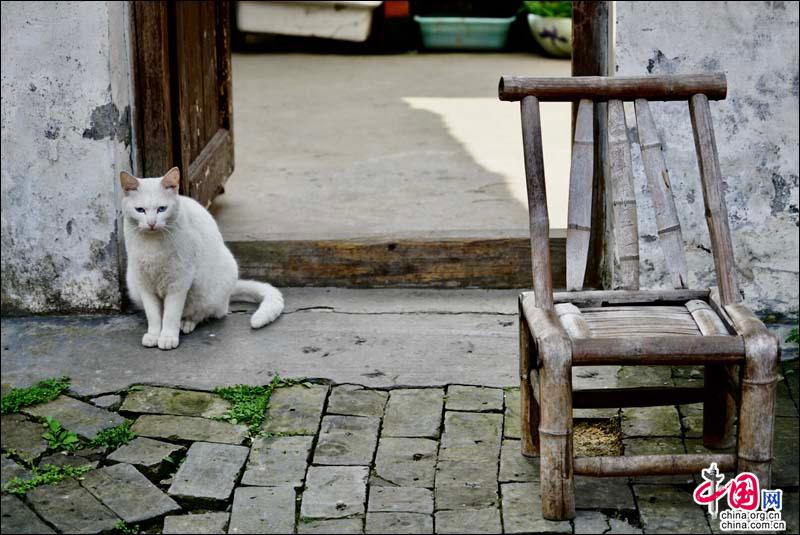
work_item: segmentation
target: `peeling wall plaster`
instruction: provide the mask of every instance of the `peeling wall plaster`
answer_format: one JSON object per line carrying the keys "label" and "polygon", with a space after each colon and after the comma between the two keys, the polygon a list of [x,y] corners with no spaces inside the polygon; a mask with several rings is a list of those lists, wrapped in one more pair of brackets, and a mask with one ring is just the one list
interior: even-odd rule
{"label": "peeling wall plaster", "polygon": [[[798,142],[798,2],[616,2],[616,70],[618,75],[691,73],[723,71],[728,79],[728,99],[711,104],[737,265],[737,277],[747,303],[763,315],[796,322],[798,310]],[[653,103],[651,107],[660,134],[683,229],[691,286],[700,287],[716,284],[687,103]],[[664,261],[657,242],[653,209],[642,168],[638,145],[634,144],[633,153],[641,242],[643,285],[668,287]],[[625,104],[630,138],[637,141],[634,110]]]}
{"label": "peeling wall plaster", "polygon": [[127,38],[127,8],[124,2],[2,2],[2,313],[33,313],[118,310],[120,304],[118,206],[116,179],[119,170],[130,170],[131,117]]}

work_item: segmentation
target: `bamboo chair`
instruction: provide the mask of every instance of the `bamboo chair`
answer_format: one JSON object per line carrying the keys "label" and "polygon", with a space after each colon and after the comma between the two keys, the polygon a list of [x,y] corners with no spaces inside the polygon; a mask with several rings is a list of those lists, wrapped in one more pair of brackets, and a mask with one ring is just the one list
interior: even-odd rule
{"label": "bamboo chair", "polygon": [[[520,294],[520,365],[522,454],[540,457],[542,513],[547,520],[563,520],[575,517],[573,475],[622,476],[697,473],[715,461],[720,470],[755,473],[763,488],[769,488],[773,445],[773,427],[779,345],[760,320],[740,302],[709,102],[726,98],[727,83],[723,74],[633,77],[528,78],[502,77],[498,96],[505,101],[520,101],[531,236],[533,291]],[[584,457],[573,456],[572,410],[581,408],[675,405],[698,402],[704,403],[703,439],[709,449],[736,446],[735,454],[705,454]],[[664,158],[648,101],[688,101],[719,290],[687,290],[687,272],[680,227]],[[578,101],[569,191],[567,248],[567,291],[553,293],[539,101]],[[607,193],[613,198],[613,238],[623,289],[589,292],[582,289],[588,256],[591,215],[595,110],[607,113]],[[659,240],[671,274],[674,290],[640,291],[637,218],[623,101],[634,101],[642,159],[655,208]],[[572,391],[572,367],[594,365],[704,365],[703,388],[657,387]],[[738,410],[738,437],[734,433]]]}

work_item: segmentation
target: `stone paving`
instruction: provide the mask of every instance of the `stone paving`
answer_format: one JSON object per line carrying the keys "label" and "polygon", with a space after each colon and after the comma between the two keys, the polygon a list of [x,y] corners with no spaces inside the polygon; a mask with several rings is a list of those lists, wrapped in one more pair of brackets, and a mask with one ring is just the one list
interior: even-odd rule
{"label": "stone paving", "polygon": [[[230,406],[215,394],[146,385],[89,399],[64,395],[51,402],[2,416],[2,480],[30,477],[32,467],[52,464],[95,467],[80,477],[34,488],[22,496],[2,493],[2,533],[94,533],[135,529],[148,533],[718,533],[718,524],[690,500],[697,476],[614,478],[575,477],[577,516],[573,521],[549,522],[541,518],[538,460],[519,455],[518,390],[459,385],[425,388],[373,389],[351,384],[340,385],[301,383],[275,389],[261,432],[253,437],[244,425],[217,420]],[[584,421],[614,427],[625,454],[702,452],[701,405],[575,412]],[[797,361],[784,364],[785,380],[779,384],[774,487],[784,489],[784,515],[789,533],[798,530],[798,410]],[[68,456],[48,449],[39,421],[46,416],[58,416],[66,428],[87,439],[128,417],[138,437],[118,448],[82,450]],[[662,368],[630,370],[614,369],[615,386],[648,383],[690,384],[702,379],[696,371]],[[576,430],[576,451],[590,447]]]}

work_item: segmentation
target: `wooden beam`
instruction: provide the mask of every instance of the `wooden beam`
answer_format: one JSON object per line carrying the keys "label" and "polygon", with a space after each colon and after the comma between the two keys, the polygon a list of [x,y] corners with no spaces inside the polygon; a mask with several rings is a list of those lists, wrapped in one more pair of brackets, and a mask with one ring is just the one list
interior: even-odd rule
{"label": "wooden beam", "polygon": [[[573,2],[573,37],[571,73],[573,77],[606,76],[613,74],[611,52],[611,23],[612,1],[598,0]],[[587,265],[584,281],[585,286],[597,288],[605,287],[606,275],[606,210],[605,187],[607,144],[606,134],[607,128],[607,105],[603,102],[594,102],[594,159],[591,200],[591,231],[588,257],[594,260]],[[577,102],[572,103],[572,139],[574,135],[578,106]]]}
{"label": "wooden beam", "polygon": [[[685,75],[632,76],[609,77],[604,75],[577,75],[573,62],[573,77],[548,78],[522,77],[505,75],[501,77],[498,88],[500,101],[518,101],[528,96],[534,96],[541,102],[577,102],[582,99],[591,99],[595,101],[621,100],[630,101],[641,99],[652,101],[685,101],[698,94],[704,94],[708,100],[722,100],[726,98],[727,84],[724,73]],[[601,71],[599,60],[596,69]]]}
{"label": "wooden beam", "polygon": [[637,99],[635,103],[636,120],[643,164],[655,210],[658,229],[658,241],[671,274],[674,288],[687,288],[688,272],[680,223],[660,139],[647,100]]}
{"label": "wooden beam", "polygon": [[725,307],[738,332],[743,336],[746,354],[741,381],[741,395],[738,428],[737,454],[738,458],[737,471],[753,473],[757,476],[762,488],[771,488],[771,467],[774,450],[774,425],[778,375],[779,343],[777,338],[767,330],[766,326],[744,305],[732,304]]}
{"label": "wooden beam", "polygon": [[[390,287],[465,288],[531,288],[531,247],[529,238],[471,237],[442,236],[437,234],[421,234],[402,237],[375,237],[362,239],[238,241],[226,242],[239,264],[241,277],[267,281],[279,286]],[[549,242],[554,284],[562,289],[565,285],[565,236],[563,231],[552,231]]]}
{"label": "wooden beam", "polygon": [[582,290],[588,261],[591,227],[592,189],[595,145],[593,136],[594,124],[593,112],[594,106],[591,100],[581,100],[572,152],[569,187],[567,243],[567,290]]}
{"label": "wooden beam", "polygon": [[680,454],[676,455],[609,456],[589,457],[576,457],[574,461],[574,474],[601,477],[660,475],[687,474],[695,474],[708,467],[712,462],[717,463],[718,469],[723,472],[733,472],[736,468],[736,456],[732,454]]}
{"label": "wooden beam", "polygon": [[527,97],[521,101],[522,134],[529,216],[533,286],[538,307],[553,310],[553,291],[549,242],[549,220],[546,196],[545,173],[543,158],[541,125],[539,103],[535,97]]}
{"label": "wooden beam", "polygon": [[710,237],[721,301],[723,305],[735,304],[741,300],[735,274],[736,269],[733,257],[733,247],[729,227],[728,216],[722,186],[722,179],[708,98],[703,94],[696,94],[689,99],[689,107],[704,198],[705,211]]}
{"label": "wooden beam", "polygon": [[668,290],[637,290],[633,291],[619,290],[590,290],[578,292],[555,292],[554,297],[554,303],[570,303],[583,307],[597,307],[613,305],[634,304],[681,304],[694,299],[707,299],[710,290]]}
{"label": "wooden beam", "polygon": [[700,387],[637,387],[635,388],[606,388],[577,390],[573,391],[573,408],[606,408],[629,407],[642,407],[689,404],[702,402],[704,398],[704,389]]}
{"label": "wooden beam", "polygon": [[614,288],[619,284],[626,290],[638,290],[640,269],[638,222],[636,198],[634,188],[631,153],[623,104],[621,100],[613,100],[608,103],[608,161],[610,190],[606,193],[611,197],[613,209],[613,225],[615,269],[619,264],[619,273],[612,277]]}
{"label": "wooden beam", "polygon": [[536,357],[533,353],[533,343],[527,321],[524,320],[523,298],[521,294],[518,301],[519,321],[519,345],[520,349],[519,362],[520,384],[520,443],[522,455],[529,457],[539,457],[539,436],[538,432],[540,408],[534,392],[538,387],[538,372],[536,364]]}
{"label": "wooden beam", "polygon": [[573,366],[610,365],[700,365],[709,363],[718,364],[736,364],[742,362],[745,351],[743,338],[736,336],[628,336],[624,338],[597,338],[572,340],[573,352]]}

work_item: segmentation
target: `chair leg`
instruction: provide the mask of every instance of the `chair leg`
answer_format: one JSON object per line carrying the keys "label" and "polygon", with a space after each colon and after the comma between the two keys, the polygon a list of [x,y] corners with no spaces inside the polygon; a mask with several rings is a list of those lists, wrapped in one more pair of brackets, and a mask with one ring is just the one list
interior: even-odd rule
{"label": "chair leg", "polygon": [[745,361],[742,381],[738,436],[737,463],[738,472],[751,472],[758,478],[761,488],[771,488],[771,464],[773,452],[773,439],[779,346],[775,337],[764,331],[745,336]]}
{"label": "chair leg", "polygon": [[519,313],[519,329],[520,361],[519,365],[520,379],[521,454],[528,457],[539,457],[539,438],[538,433],[540,408],[534,388],[538,388],[538,373],[536,369],[536,355],[532,354],[532,340],[530,331],[523,314]]}
{"label": "chair leg", "polygon": [[724,449],[735,445],[734,425],[736,413],[736,405],[735,401],[728,391],[728,371],[724,365],[706,365],[704,371],[704,398],[703,415],[703,440],[705,447],[713,449]]}
{"label": "chair leg", "polygon": [[542,516],[548,520],[567,520],[575,517],[575,507],[573,469],[571,349],[568,341],[558,339],[540,341],[542,364],[540,376],[541,421],[539,426],[541,496]]}

